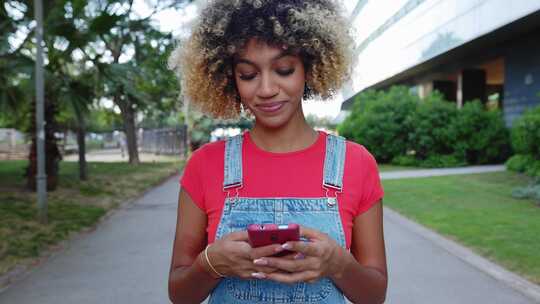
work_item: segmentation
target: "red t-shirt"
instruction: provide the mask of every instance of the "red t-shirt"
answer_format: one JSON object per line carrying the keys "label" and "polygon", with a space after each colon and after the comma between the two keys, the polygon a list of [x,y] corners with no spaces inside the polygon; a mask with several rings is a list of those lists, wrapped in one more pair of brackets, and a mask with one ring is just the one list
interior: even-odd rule
{"label": "red t-shirt", "polygon": [[[251,139],[249,132],[244,132],[242,165],[244,184],[239,193],[241,197],[325,197],[325,191],[322,187],[324,158],[327,133],[319,130],[319,136],[316,142],[310,146],[302,150],[284,153],[268,152],[257,147]],[[208,225],[207,230],[209,243],[214,241],[227,193],[223,192],[225,140],[205,144],[194,152],[186,165],[181,181],[181,186],[189,195],[198,207],[208,215]],[[343,180],[343,193],[338,194],[339,213],[343,224],[347,248],[350,248],[353,223],[355,217],[366,211],[383,197],[384,193],[381,185],[376,160],[363,146],[347,140]]]}

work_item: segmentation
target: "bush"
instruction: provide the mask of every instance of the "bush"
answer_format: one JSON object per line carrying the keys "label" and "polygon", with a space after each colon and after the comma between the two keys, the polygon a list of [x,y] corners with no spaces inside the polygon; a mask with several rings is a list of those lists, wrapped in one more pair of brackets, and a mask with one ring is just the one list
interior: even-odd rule
{"label": "bush", "polygon": [[413,127],[408,121],[408,117],[414,112],[419,100],[416,96],[412,95],[406,87],[400,86],[396,86],[391,88],[388,92],[380,92],[370,91],[360,94],[354,105],[350,115],[338,128],[340,134],[349,139],[357,142],[365,146],[376,158],[380,162],[386,163],[390,161],[395,157],[401,155],[405,155],[408,145],[408,135],[411,131]]}
{"label": "bush", "polygon": [[433,168],[439,168],[454,167],[465,166],[468,164],[463,160],[459,159],[454,155],[430,155],[427,159],[423,161],[418,164],[422,167]]}
{"label": "bush", "polygon": [[540,182],[535,183],[537,184],[533,183],[525,187],[521,187],[515,188],[512,192],[512,196],[519,199],[530,199],[535,200],[538,205],[540,205]]}
{"label": "bush", "polygon": [[[528,110],[519,118],[515,121],[511,131],[511,141],[513,149],[518,153],[509,159],[506,163],[507,168],[512,171],[521,172],[533,177],[535,177],[535,181],[526,187],[519,187],[513,190],[512,195],[517,198],[524,199],[533,199],[540,207],[540,105],[535,108]],[[540,97],[540,93],[537,95]]]}
{"label": "bush", "polygon": [[511,157],[506,163],[507,169],[513,171],[523,173],[533,177],[540,177],[540,160],[535,159],[532,155],[526,155],[518,154]]}
{"label": "bush", "polygon": [[530,155],[540,161],[540,106],[535,107],[535,108],[528,110],[519,118],[514,123],[511,132],[511,140],[513,149],[515,150],[517,154]]}
{"label": "bush", "polygon": [[527,110],[522,116],[515,121],[511,131],[511,141],[513,149],[518,153],[506,162],[507,168],[512,171],[521,172],[534,177],[540,177],[540,105],[530,110]]}
{"label": "bush", "polygon": [[506,167],[510,170],[512,171],[524,173],[529,166],[534,161],[533,157],[528,155],[517,154],[513,156],[506,162]]}
{"label": "bush", "polygon": [[409,166],[413,167],[416,166],[420,166],[420,161],[418,161],[415,157],[408,155],[406,156],[398,156],[393,158],[391,162],[393,165],[402,166]]}
{"label": "bush", "polygon": [[480,101],[475,101],[466,103],[454,120],[452,124],[456,135],[456,140],[455,155],[466,160],[470,164],[477,164],[500,163],[506,160],[509,156],[511,152],[509,132],[505,126],[503,117],[501,112],[497,110],[493,111],[486,111]]}
{"label": "bush", "polygon": [[455,104],[444,100],[443,95],[436,91],[422,101],[404,86],[391,87],[388,92],[368,90],[357,97],[348,118],[338,128],[338,132],[347,138],[364,145],[382,163],[390,162],[394,165],[432,167],[451,167],[472,164],[498,163],[507,159],[511,150],[509,132],[506,128],[500,111],[486,111],[479,101],[467,102],[463,108],[458,110]]}
{"label": "bush", "polygon": [[427,160],[430,156],[445,155],[452,155],[455,151],[457,135],[453,123],[458,114],[458,110],[454,104],[444,101],[440,94],[433,94],[418,106],[416,110],[408,119],[407,123],[415,127],[409,134],[409,145],[410,149],[415,151],[416,158],[420,160]]}

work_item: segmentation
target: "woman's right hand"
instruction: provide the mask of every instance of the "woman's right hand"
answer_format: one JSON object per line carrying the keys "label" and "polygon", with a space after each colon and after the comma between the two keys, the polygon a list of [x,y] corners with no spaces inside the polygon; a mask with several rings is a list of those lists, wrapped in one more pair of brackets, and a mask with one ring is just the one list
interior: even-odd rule
{"label": "woman's right hand", "polygon": [[[279,244],[275,244],[256,248],[252,248],[248,242],[248,235],[247,231],[237,231],[226,235],[222,238],[217,240],[208,247],[208,259],[212,266],[221,274],[225,276],[232,276],[246,279],[257,278],[257,274],[262,273],[272,273],[278,269],[272,267],[255,265],[254,260],[264,257],[270,256],[284,249]],[[213,272],[211,268],[209,271]],[[213,275],[217,275],[215,272]]]}

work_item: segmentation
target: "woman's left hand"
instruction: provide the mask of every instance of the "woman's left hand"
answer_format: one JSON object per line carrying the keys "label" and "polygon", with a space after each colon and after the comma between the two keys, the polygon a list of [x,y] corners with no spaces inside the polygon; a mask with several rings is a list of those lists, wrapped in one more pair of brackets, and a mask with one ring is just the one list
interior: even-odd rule
{"label": "woman's left hand", "polygon": [[268,266],[282,270],[277,272],[260,274],[259,278],[269,279],[280,282],[288,283],[303,282],[313,282],[324,277],[340,277],[346,265],[345,250],[341,247],[330,237],[326,234],[316,230],[304,227],[300,227],[300,235],[308,239],[308,242],[301,241],[285,243],[282,247],[285,249],[296,252],[295,258],[291,259],[275,257],[265,257],[254,260],[255,265]]}

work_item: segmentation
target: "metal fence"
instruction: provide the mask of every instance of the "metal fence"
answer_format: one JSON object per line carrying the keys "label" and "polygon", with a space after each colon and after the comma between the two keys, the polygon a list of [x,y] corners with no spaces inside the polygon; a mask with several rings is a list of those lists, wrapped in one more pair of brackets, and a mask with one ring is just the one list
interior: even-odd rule
{"label": "metal fence", "polygon": [[[187,142],[185,127],[180,127],[176,128],[168,128],[144,130],[140,128],[137,134],[139,151],[147,153],[151,153],[159,155],[185,155]],[[27,159],[29,153],[30,145],[26,140],[24,134],[14,129],[4,129],[0,128],[0,160]],[[99,140],[102,144],[102,148],[119,148],[119,137],[121,132],[107,133],[99,134]],[[61,149],[66,146],[68,141],[64,139],[59,140],[58,144]],[[76,142],[72,141],[72,145],[76,146]]]}
{"label": "metal fence", "polygon": [[139,147],[142,152],[158,154],[175,155],[184,155],[187,145],[187,140],[185,127],[180,127],[176,128],[169,128],[146,130],[139,131]]}
{"label": "metal fence", "polygon": [[0,128],[0,159],[6,160],[19,159],[25,159],[28,157],[29,149],[30,145],[26,142],[24,134],[14,129],[10,129]]}

